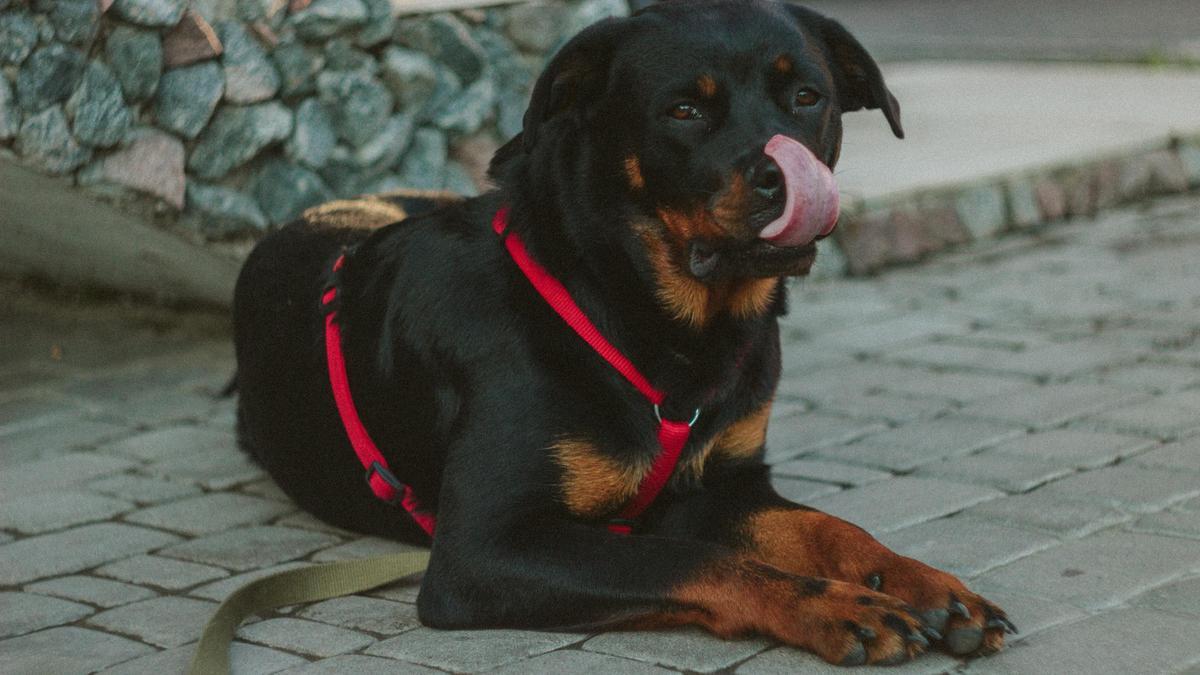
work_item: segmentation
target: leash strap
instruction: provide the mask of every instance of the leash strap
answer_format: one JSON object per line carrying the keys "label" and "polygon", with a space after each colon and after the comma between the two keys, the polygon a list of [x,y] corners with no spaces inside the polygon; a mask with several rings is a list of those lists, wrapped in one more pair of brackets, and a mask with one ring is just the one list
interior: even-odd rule
{"label": "leash strap", "polygon": [[651,403],[659,420],[657,436],[661,451],[640,484],[637,494],[608,526],[609,531],[619,534],[630,534],[634,521],[648,508],[668,482],[690,435],[691,428],[699,416],[699,409],[688,423],[662,419],[659,415],[659,407],[665,398],[633,364],[630,360],[604,337],[557,279],[532,258],[520,237],[516,233],[507,232],[509,209],[503,205],[493,217],[493,230],[501,237],[511,257],[539,294],[572,329]]}
{"label": "leash strap", "polygon": [[246,617],[276,607],[316,601],[358,593],[402,579],[425,569],[430,555],[426,550],[374,557],[367,559],[346,561],[288,570],[252,581],[237,590],[224,600],[207,623],[189,667],[189,675],[223,675],[229,673],[229,646],[239,626]]}

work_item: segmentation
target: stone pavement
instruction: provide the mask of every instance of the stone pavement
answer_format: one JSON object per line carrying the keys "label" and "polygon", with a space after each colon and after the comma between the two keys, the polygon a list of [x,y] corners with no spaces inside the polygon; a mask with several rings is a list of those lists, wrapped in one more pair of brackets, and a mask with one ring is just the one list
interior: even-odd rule
{"label": "stone pavement", "polygon": [[[768,442],[780,492],[860,523],[898,550],[960,574],[1006,608],[1023,632],[1004,653],[968,664],[934,653],[892,673],[1200,673],[1200,332],[1200,195],[1193,193],[972,247],[931,264],[861,280],[811,280],[798,283],[785,327],[785,373]],[[62,310],[6,287],[0,293],[0,499],[0,672],[12,673],[180,673],[215,602],[260,572],[397,550],[397,545],[332,529],[297,511],[234,447],[232,401],[213,398],[234,367],[220,318],[176,316],[97,303]],[[737,672],[745,675],[834,671],[810,656],[765,640],[721,641],[696,632],[573,634],[502,631],[440,632],[419,626],[414,614],[415,585],[405,584],[271,613],[243,627],[233,651],[234,673],[436,672],[571,673]]]}

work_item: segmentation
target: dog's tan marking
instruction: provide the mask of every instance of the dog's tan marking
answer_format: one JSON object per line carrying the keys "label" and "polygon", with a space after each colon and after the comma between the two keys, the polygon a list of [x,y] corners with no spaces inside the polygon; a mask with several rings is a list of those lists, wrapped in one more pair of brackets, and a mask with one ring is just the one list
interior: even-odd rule
{"label": "dog's tan marking", "polygon": [[642,190],[645,186],[645,181],[638,156],[631,154],[624,160],[624,167],[628,182],[631,188],[635,190]]}
{"label": "dog's tan marking", "polygon": [[574,438],[564,438],[555,443],[550,451],[563,471],[561,487],[564,503],[573,514],[586,518],[597,518],[608,514],[621,507],[636,495],[642,479],[649,467],[640,463],[626,464],[604,454],[592,442]]}
{"label": "dog's tan marking", "polygon": [[695,483],[702,479],[706,464],[710,458],[717,457],[729,459],[739,459],[753,457],[765,442],[767,424],[773,402],[769,401],[757,410],[730,425],[713,437],[701,450],[680,463],[677,469],[680,479]]}
{"label": "dog's tan marking", "polygon": [[777,278],[732,279],[712,284],[703,283],[684,270],[682,261],[686,255],[683,246],[700,227],[719,229],[712,221],[700,224],[675,212],[660,211],[660,217],[666,226],[667,235],[652,225],[643,225],[637,228],[655,276],[657,298],[674,318],[696,328],[702,328],[723,311],[739,319],[750,319],[760,316],[768,310],[774,300],[779,283]]}
{"label": "dog's tan marking", "polygon": [[702,97],[707,98],[712,98],[717,94],[718,86],[712,75],[705,74],[697,79],[697,88]]}
{"label": "dog's tan marking", "polygon": [[780,283],[779,278],[762,278],[760,279],[749,279],[735,286],[731,290],[728,303],[729,310],[734,317],[740,319],[751,319],[764,315],[773,303]]}
{"label": "dog's tan marking", "polygon": [[785,54],[781,54],[772,62],[773,69],[778,73],[782,75],[788,74],[793,70],[794,65],[790,57]]}

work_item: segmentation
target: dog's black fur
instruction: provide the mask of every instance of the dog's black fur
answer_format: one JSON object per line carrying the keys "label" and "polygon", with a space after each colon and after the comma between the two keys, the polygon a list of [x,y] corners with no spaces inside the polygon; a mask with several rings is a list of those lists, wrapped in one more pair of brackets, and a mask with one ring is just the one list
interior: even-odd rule
{"label": "dog's black fur", "polygon": [[[349,378],[362,420],[394,470],[438,516],[438,527],[418,604],[422,622],[441,627],[701,624],[722,635],[760,631],[838,662],[886,662],[912,657],[941,629],[954,652],[994,651],[1003,641],[1003,613],[943,573],[888,551],[856,527],[782,500],[771,488],[762,458],[767,413],[781,369],[777,319],[786,306],[781,276],[807,273],[816,248],[778,249],[755,236],[783,207],[763,146],[776,133],[798,140],[831,167],[838,161],[842,112],[876,107],[901,136],[899,108],[869,55],[841,26],[810,11],[770,2],[664,2],[627,19],[607,20],[584,31],[555,56],[535,87],[522,134],[497,153],[491,172],[498,188],[475,199],[383,197],[317,209],[265,239],[248,258],[237,285],[235,307],[240,443],[300,505],[331,524],[415,543],[429,541],[403,511],[372,496],[335,409],[326,371],[321,297],[335,257],[347,250],[338,306]],[[613,535],[602,526],[624,504],[658,450],[655,417],[647,401],[572,332],[523,277],[490,225],[502,204],[534,258],[562,282],[602,333],[667,395],[663,416],[681,420],[702,409],[673,481],[628,536]]]}

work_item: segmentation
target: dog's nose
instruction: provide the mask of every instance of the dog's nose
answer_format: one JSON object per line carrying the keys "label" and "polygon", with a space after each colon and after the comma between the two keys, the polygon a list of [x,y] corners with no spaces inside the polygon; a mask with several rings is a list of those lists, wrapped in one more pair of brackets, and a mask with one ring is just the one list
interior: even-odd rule
{"label": "dog's nose", "polygon": [[751,168],[748,177],[748,184],[756,195],[768,202],[773,202],[780,198],[785,197],[783,176],[782,171],[776,162],[771,157],[764,157]]}

